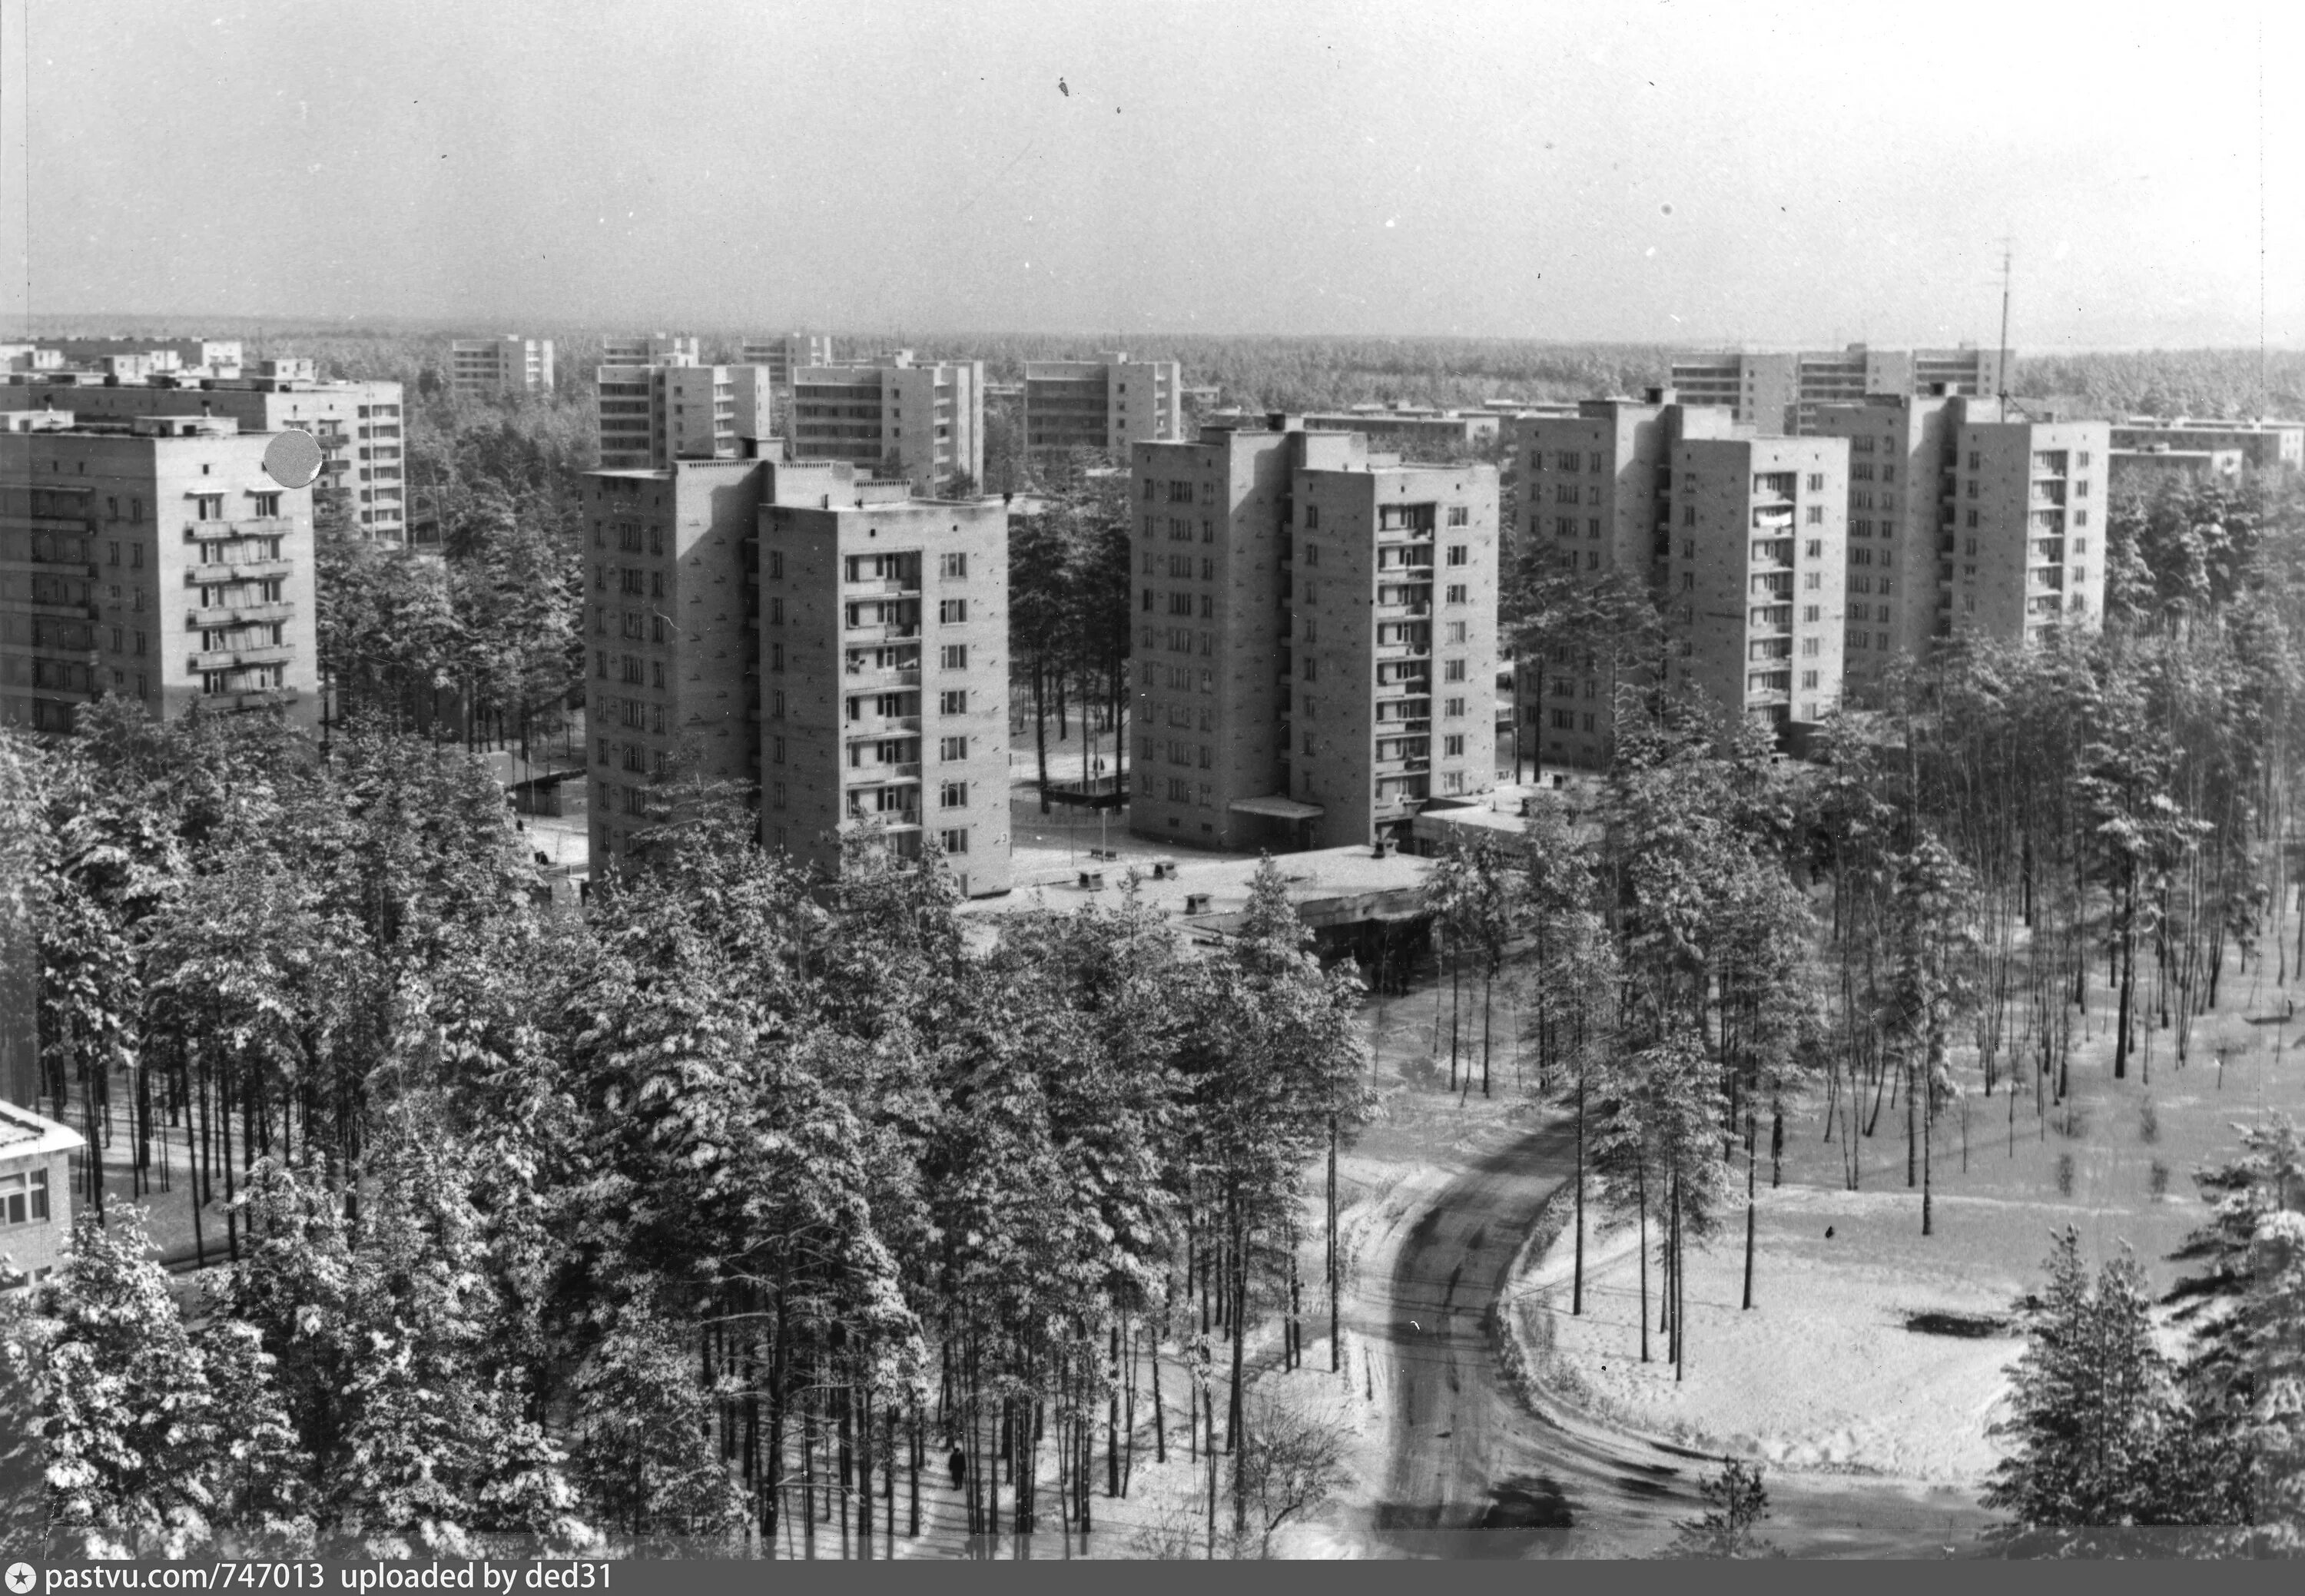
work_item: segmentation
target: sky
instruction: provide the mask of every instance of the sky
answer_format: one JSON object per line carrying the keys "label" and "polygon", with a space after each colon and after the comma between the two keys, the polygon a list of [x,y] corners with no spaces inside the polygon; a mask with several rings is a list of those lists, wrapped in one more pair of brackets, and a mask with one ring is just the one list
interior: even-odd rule
{"label": "sky", "polygon": [[[264,0],[0,0],[0,331],[38,314],[429,320],[492,332],[565,327],[1114,334],[1458,335],[1688,344],[1992,343],[1999,337],[2003,250],[2012,257],[2012,346],[2035,349],[2258,342],[2263,166],[2265,333],[2277,346],[2305,344],[2305,100],[2288,92],[2305,38],[2305,5],[2264,4],[1840,4],[1224,0],[731,3],[727,0],[404,0],[353,5]],[[2274,94],[2259,102],[2260,37]]]}

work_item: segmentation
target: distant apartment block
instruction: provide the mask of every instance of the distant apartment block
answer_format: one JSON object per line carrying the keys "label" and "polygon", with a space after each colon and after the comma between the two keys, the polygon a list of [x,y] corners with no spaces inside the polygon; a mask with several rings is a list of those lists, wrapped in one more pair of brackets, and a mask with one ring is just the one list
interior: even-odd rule
{"label": "distant apartment block", "polygon": [[1848,483],[1845,439],[1732,438],[1684,439],[1671,448],[1665,602],[1674,647],[1674,683],[1703,691],[1738,716],[1780,729],[1795,721],[1813,724],[1835,709],[1841,692]]}
{"label": "distant apartment block", "polygon": [[838,461],[877,477],[906,479],[920,496],[933,496],[957,477],[981,482],[983,466],[982,362],[917,363],[909,351],[898,351],[878,362],[804,367],[795,371],[787,451],[796,463]]}
{"label": "distant apartment block", "polygon": [[2248,465],[2258,470],[2277,467],[2305,468],[2305,421],[2262,420],[2224,421],[2182,417],[2170,420],[2134,417],[2111,427],[2112,448],[2133,452],[2164,448],[2172,450],[2207,450],[2239,449]]}
{"label": "distant apartment block", "polygon": [[0,411],[55,409],[72,412],[83,422],[124,421],[138,416],[197,417],[205,414],[232,419],[242,433],[274,432],[293,428],[310,432],[324,452],[321,474],[312,487],[314,506],[339,508],[361,534],[379,542],[405,543],[411,529],[405,485],[403,385],[393,381],[319,381],[310,360],[277,359],[257,362],[238,378],[183,378],[158,374],[139,380],[112,380],[87,371],[16,373],[0,387]]}
{"label": "distant apartment block", "polygon": [[553,341],[506,335],[495,338],[455,340],[451,346],[450,384],[453,392],[461,396],[490,397],[510,393],[550,392],[555,383]]}
{"label": "distant apartment block", "polygon": [[742,363],[767,368],[771,386],[780,391],[791,388],[795,372],[804,368],[833,363],[833,340],[829,335],[795,331],[776,337],[744,340],[739,353]]}
{"label": "distant apartment block", "polygon": [[741,784],[758,797],[762,842],[829,872],[837,867],[842,834],[861,825],[880,828],[900,857],[917,857],[932,837],[970,896],[1007,892],[1010,882],[1007,768],[1007,516],[999,500],[916,500],[903,483],[870,483],[845,462],[796,463],[748,459],[675,460],[659,469],[587,474],[593,723],[591,806],[595,867],[613,867],[651,823],[651,789],[683,772]]}
{"label": "distant apartment block", "polygon": [[139,380],[153,375],[229,378],[241,376],[243,364],[242,343],[239,340],[123,337],[64,337],[40,339],[38,344],[4,345],[9,369],[25,371],[87,371]]}
{"label": "distant apartment block", "polygon": [[1175,440],[1182,436],[1180,370],[1178,362],[1132,360],[1126,352],[1114,352],[1093,362],[1026,362],[1023,393],[1027,447],[1036,449],[1088,448],[1122,454],[1138,441]]}
{"label": "distant apartment block", "polygon": [[[1569,415],[1544,413],[1516,416],[1507,422],[1509,447],[1519,468],[1520,499],[1507,541],[1523,550],[1543,550],[1589,587],[1618,575],[1650,590],[1661,586],[1665,571],[1672,450],[1683,441],[1750,436],[1725,406],[1688,404],[1675,390],[1657,388],[1641,401],[1612,398],[1582,401]],[[1647,671],[1595,651],[1558,642],[1515,663],[1519,736],[1544,763],[1583,769],[1605,769],[1613,747],[1612,708],[1621,668],[1648,680]]]}
{"label": "distant apartment block", "polygon": [[643,337],[604,338],[601,366],[649,366],[669,363],[694,365],[702,362],[701,340],[694,335],[656,333]]}
{"label": "distant apartment block", "polygon": [[231,418],[144,415],[105,421],[46,409],[0,413],[0,720],[38,731],[69,731],[81,705],[106,694],[136,698],[155,718],[281,704],[293,721],[310,727],[319,717],[311,490],[284,488],[262,468],[268,435],[242,431]]}
{"label": "distant apartment block", "polygon": [[1820,405],[1858,402],[1875,394],[1944,392],[1989,397],[2001,391],[2003,369],[1999,352],[1964,346],[1950,349],[1876,350],[1858,343],[1835,352],[1689,352],[1672,356],[1668,381],[1687,405],[1728,406],[1738,421],[1756,425],[1765,433],[1804,434]]}
{"label": "distant apartment block", "polygon": [[1334,413],[1308,413],[1303,417],[1306,430],[1360,432],[1376,445],[1474,448],[1498,438],[1501,421],[1497,413],[1486,409],[1467,412],[1397,405],[1368,405]]}
{"label": "distant apartment block", "polygon": [[1204,428],[1197,442],[1140,442],[1133,452],[1132,559],[1137,590],[1130,823],[1138,834],[1195,846],[1320,848],[1406,838],[1414,815],[1431,799],[1471,796],[1493,788],[1498,497],[1493,466],[1400,467],[1355,434],[1306,431],[1298,419],[1272,416],[1263,428]]}

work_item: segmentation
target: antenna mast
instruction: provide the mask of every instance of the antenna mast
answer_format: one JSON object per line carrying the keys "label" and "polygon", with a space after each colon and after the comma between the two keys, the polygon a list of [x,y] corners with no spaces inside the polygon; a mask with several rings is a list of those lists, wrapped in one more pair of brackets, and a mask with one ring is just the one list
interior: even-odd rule
{"label": "antenna mast", "polygon": [[2012,252],[2004,239],[2003,271],[2000,336],[1996,366],[1996,397],[2005,408],[2008,398],[2009,324],[2011,293]]}

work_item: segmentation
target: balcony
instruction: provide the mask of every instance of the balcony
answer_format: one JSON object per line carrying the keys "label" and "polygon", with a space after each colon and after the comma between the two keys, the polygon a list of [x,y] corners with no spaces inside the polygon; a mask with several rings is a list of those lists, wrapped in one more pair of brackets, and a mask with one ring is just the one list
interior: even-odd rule
{"label": "balcony", "polygon": [[194,587],[230,582],[285,577],[293,572],[293,562],[285,559],[242,560],[195,565],[186,569],[186,586]]}
{"label": "balcony", "polygon": [[843,598],[896,596],[918,596],[922,591],[919,577],[886,578],[843,582],[841,590]]}
{"label": "balcony", "polygon": [[283,516],[257,516],[234,519],[216,519],[187,523],[184,527],[184,541],[188,542],[262,537],[284,537],[291,534],[294,525],[290,518]]}
{"label": "balcony", "polygon": [[873,643],[917,639],[921,635],[921,627],[918,622],[859,626],[845,628],[842,635],[845,643]]}
{"label": "balcony", "polygon": [[850,740],[875,738],[906,732],[917,733],[921,729],[923,721],[919,714],[895,716],[866,716],[850,720],[845,723],[843,737]]}
{"label": "balcony", "polygon": [[235,608],[220,606],[192,609],[187,612],[188,626],[192,628],[200,629],[215,627],[284,621],[293,617],[295,608],[291,602],[280,602]]}
{"label": "balcony", "polygon": [[50,601],[35,598],[22,602],[22,606],[34,616],[65,619],[96,620],[98,617],[98,606],[92,602]]}
{"label": "balcony", "polygon": [[234,710],[244,710],[277,704],[292,704],[301,701],[301,689],[291,687],[225,692],[203,696],[202,703]]}
{"label": "balcony", "polygon": [[1392,602],[1381,602],[1375,607],[1379,617],[1411,617],[1430,615],[1432,606],[1429,599]]}
{"label": "balcony", "polygon": [[190,656],[190,669],[198,671],[286,662],[293,656],[292,645],[268,644],[194,653]]}

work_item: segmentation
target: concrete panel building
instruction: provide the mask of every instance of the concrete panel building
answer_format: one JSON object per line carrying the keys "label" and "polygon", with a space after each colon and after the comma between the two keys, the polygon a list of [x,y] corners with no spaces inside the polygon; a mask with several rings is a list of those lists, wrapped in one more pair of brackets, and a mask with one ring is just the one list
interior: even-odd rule
{"label": "concrete panel building", "polygon": [[740,346],[741,363],[766,367],[771,387],[782,392],[791,388],[795,371],[804,368],[834,363],[833,341],[829,335],[795,331],[778,337],[745,339]]}
{"label": "concrete panel building", "polygon": [[1872,395],[1948,393],[1993,397],[2001,391],[2003,367],[1998,351],[1968,346],[1890,352],[1856,344],[1836,351],[1781,352],[1689,352],[1671,357],[1668,382],[1687,404],[1727,405],[1738,421],[1756,425],[1763,433],[1806,434],[1819,406],[1859,402]]}
{"label": "concrete panel building", "polygon": [[1953,460],[1946,479],[1939,542],[1938,636],[1985,635],[2012,642],[2037,643],[2058,627],[2098,627],[2104,618],[2105,480],[2110,467],[2110,425],[2102,422],[2060,422],[1998,418],[1995,406],[1965,407],[1952,437]]}
{"label": "concrete panel building", "polygon": [[2185,479],[2231,485],[2242,476],[2249,456],[2241,448],[2178,449],[2162,444],[2142,448],[2113,448],[2109,480],[2115,489],[2133,481],[2149,486],[2172,479]]}
{"label": "concrete panel building", "polygon": [[25,369],[93,370],[120,376],[174,375],[192,377],[234,378],[241,376],[245,361],[241,339],[174,338],[123,336],[91,337],[71,337],[40,339],[40,347],[54,356],[52,362]]}
{"label": "concrete panel building", "polygon": [[1496,412],[1482,409],[1469,412],[1396,405],[1358,405],[1343,412],[1306,414],[1303,422],[1308,431],[1358,431],[1375,446],[1475,448],[1499,437],[1502,420]]}
{"label": "concrete panel building", "polygon": [[1781,729],[1791,721],[1813,723],[1832,712],[1840,698],[1843,651],[1848,445],[1846,440],[1773,438],[1685,439],[1671,448],[1671,523],[1665,602],[1675,645],[1675,685],[1705,692],[1736,715]]}
{"label": "concrete panel building", "polygon": [[1494,467],[1401,468],[1355,434],[1309,432],[1292,418],[1272,417],[1264,428],[1206,428],[1196,443],[1139,443],[1133,455],[1132,564],[1138,587],[1131,824],[1142,835],[1201,847],[1324,848],[1401,836],[1426,799],[1493,787],[1497,496]]}
{"label": "concrete panel building", "polygon": [[1027,362],[1023,389],[1027,448],[1055,450],[1084,448],[1122,455],[1137,441],[1174,440],[1182,438],[1180,365],[1177,362],[1134,360],[1125,352],[1113,352],[1093,362]]}
{"label": "concrete panel building", "polygon": [[[1598,399],[1581,402],[1572,415],[1535,414],[1512,418],[1508,435],[1521,474],[1516,526],[1507,533],[1514,550],[1550,548],[1564,571],[1574,571],[1588,586],[1620,576],[1654,589],[1663,582],[1673,448],[1683,440],[1751,436],[1752,429],[1737,425],[1726,405],[1690,404],[1674,389],[1651,389],[1646,400]],[[1520,734],[1544,764],[1594,770],[1607,768],[1613,747],[1612,705],[1621,679],[1647,679],[1646,670],[1561,642],[1514,663]]]}
{"label": "concrete panel building", "polygon": [[310,490],[285,489],[262,469],[268,435],[242,432],[229,418],[148,416],[96,425],[59,411],[0,413],[0,721],[43,731],[69,731],[80,705],[105,694],[135,697],[156,718],[175,718],[197,704],[214,713],[278,705],[299,725],[318,724],[319,693]]}
{"label": "concrete panel building", "polygon": [[1947,465],[1954,447],[1953,434],[1973,402],[1963,397],[1882,393],[1856,404],[1819,406],[1811,423],[1814,435],[1846,439],[1850,449],[1845,678],[1852,689],[1874,684],[1899,657],[1926,658],[1939,627],[1939,567]]}
{"label": "concrete panel building", "polygon": [[2279,467],[2305,468],[2305,421],[2248,420],[2224,421],[2182,417],[2170,420],[2133,417],[2111,428],[2112,448],[2123,450],[2146,450],[2158,448],[2174,450],[2239,449],[2249,465],[2258,470]]}
{"label": "concrete panel building", "polygon": [[410,521],[405,484],[403,385],[393,381],[317,381],[310,360],[267,360],[234,379],[157,376],[142,380],[107,380],[89,373],[16,373],[0,387],[0,411],[52,408],[72,412],[83,422],[124,421],[138,416],[197,417],[207,414],[232,419],[243,434],[300,429],[311,434],[324,453],[321,472],[312,489],[315,507],[339,508],[360,533],[375,541],[400,544],[409,539]]}
{"label": "concrete panel building", "polygon": [[65,1260],[72,1234],[72,1156],[85,1148],[83,1138],[67,1127],[22,1107],[0,1101],[0,1290],[13,1290],[45,1282]]}
{"label": "concrete panel building", "polygon": [[597,373],[600,463],[603,470],[660,469],[677,459],[731,459],[744,456],[744,441],[773,434],[772,395],[767,368],[755,366],[703,366],[677,361],[654,364],[602,366]]}
{"label": "concrete panel building", "polygon": [[1007,795],[1006,516],[999,501],[914,501],[900,484],[869,484],[845,463],[676,459],[661,469],[586,474],[594,738],[590,798],[595,868],[615,868],[651,821],[651,789],[684,772],[738,784],[759,799],[762,842],[829,870],[837,865],[842,826],[868,815],[887,828],[899,854],[916,855],[926,834],[945,841],[969,894],[1007,891],[1009,883]]}
{"label": "concrete panel building", "polygon": [[604,338],[600,365],[605,367],[672,364],[698,365],[702,361],[702,340],[694,335],[657,332],[642,337]]}
{"label": "concrete panel building", "polygon": [[920,496],[933,496],[957,477],[981,482],[983,468],[982,362],[917,363],[909,351],[898,351],[877,362],[804,367],[795,372],[788,452],[796,462],[838,461],[884,478],[904,478]]}
{"label": "concrete panel building", "polygon": [[451,346],[449,378],[452,391],[462,396],[490,397],[509,393],[549,392],[555,385],[554,342],[508,334],[495,338],[455,340]]}

